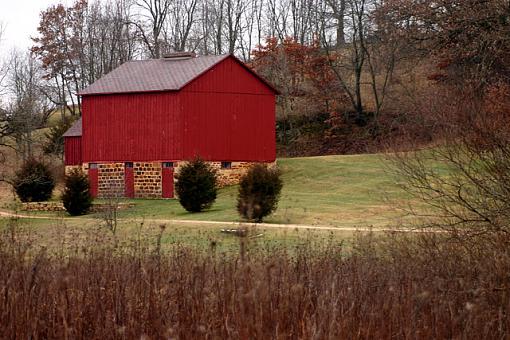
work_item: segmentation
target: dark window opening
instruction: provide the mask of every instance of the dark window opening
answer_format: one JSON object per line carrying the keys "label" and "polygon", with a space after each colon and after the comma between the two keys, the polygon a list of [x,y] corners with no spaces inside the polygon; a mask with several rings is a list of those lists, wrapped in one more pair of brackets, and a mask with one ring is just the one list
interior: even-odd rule
{"label": "dark window opening", "polygon": [[126,162],[125,164],[125,168],[133,168],[133,162]]}
{"label": "dark window opening", "polygon": [[89,163],[89,169],[96,169],[98,168],[98,164],[96,163]]}
{"label": "dark window opening", "polygon": [[163,168],[173,168],[174,166],[174,162],[163,162],[162,164]]}
{"label": "dark window opening", "polygon": [[231,169],[232,165],[232,163],[230,162],[221,162],[221,168],[224,169]]}

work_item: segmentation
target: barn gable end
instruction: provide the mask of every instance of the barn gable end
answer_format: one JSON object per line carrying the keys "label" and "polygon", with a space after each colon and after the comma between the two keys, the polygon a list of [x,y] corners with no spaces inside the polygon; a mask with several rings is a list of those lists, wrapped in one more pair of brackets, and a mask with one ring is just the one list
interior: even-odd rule
{"label": "barn gable end", "polygon": [[253,72],[246,66],[241,64],[236,58],[230,56],[222,60],[186,85],[181,90],[185,92],[212,92],[233,93],[248,94],[271,95],[278,94],[274,88]]}

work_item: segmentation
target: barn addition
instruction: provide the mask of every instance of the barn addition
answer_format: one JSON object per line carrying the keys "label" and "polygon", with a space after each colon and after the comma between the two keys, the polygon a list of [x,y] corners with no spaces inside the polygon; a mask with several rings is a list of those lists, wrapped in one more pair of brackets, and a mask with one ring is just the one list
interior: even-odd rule
{"label": "barn addition", "polygon": [[81,91],[82,101],[82,117],[64,134],[66,171],[73,167],[81,167],[88,172],[93,195],[103,197],[111,195],[131,197],[170,198],[174,196],[174,177],[182,163],[197,156],[211,163],[219,169],[221,186],[236,183],[244,171],[253,163],[271,163],[275,161],[276,152],[275,137],[275,97],[278,93],[274,88],[235,57],[230,55],[196,57],[191,54],[179,53],[159,59],[127,62]]}

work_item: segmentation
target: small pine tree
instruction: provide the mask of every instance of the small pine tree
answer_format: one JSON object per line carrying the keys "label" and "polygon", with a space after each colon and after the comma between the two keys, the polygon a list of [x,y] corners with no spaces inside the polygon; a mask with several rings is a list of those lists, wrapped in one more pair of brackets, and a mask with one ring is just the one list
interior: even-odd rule
{"label": "small pine tree", "polygon": [[237,210],[241,216],[248,220],[258,222],[262,222],[263,218],[276,210],[281,191],[283,184],[280,175],[280,171],[275,168],[270,168],[261,164],[256,164],[249,169],[245,175],[241,178],[237,202]]}
{"label": "small pine tree", "polygon": [[214,202],[217,196],[217,174],[215,169],[210,165],[198,158],[184,165],[176,176],[176,192],[178,196],[180,204],[189,212],[200,212],[210,208]]}
{"label": "small pine tree", "polygon": [[35,159],[30,159],[24,163],[19,171],[15,175],[13,182],[14,189],[19,198],[23,202],[34,202],[45,201],[51,198],[53,190],[55,186],[55,180],[51,172],[45,164]]}
{"label": "small pine tree", "polygon": [[69,214],[74,216],[86,214],[89,210],[92,204],[92,197],[90,191],[90,186],[88,178],[80,169],[74,169],[65,177],[65,188],[62,197],[63,204],[66,210]]}
{"label": "small pine tree", "polygon": [[64,139],[63,135],[72,125],[73,121],[70,119],[66,119],[61,121],[56,125],[50,128],[49,132],[45,133],[46,140],[43,146],[43,152],[48,155],[51,154],[62,157],[64,150]]}

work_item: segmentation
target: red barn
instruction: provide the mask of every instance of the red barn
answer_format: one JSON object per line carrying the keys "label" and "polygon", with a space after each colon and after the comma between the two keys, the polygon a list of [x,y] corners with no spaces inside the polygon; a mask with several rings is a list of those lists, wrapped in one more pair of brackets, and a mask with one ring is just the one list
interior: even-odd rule
{"label": "red barn", "polygon": [[154,60],[128,62],[106,75],[82,91],[82,118],[65,133],[65,168],[80,166],[88,172],[93,194],[100,197],[112,194],[130,197],[173,197],[174,174],[182,162],[198,156],[220,169],[220,180],[222,185],[236,183],[245,168],[256,162],[270,163],[275,161],[275,97],[278,91],[232,55],[194,57],[190,54],[181,53]]}

